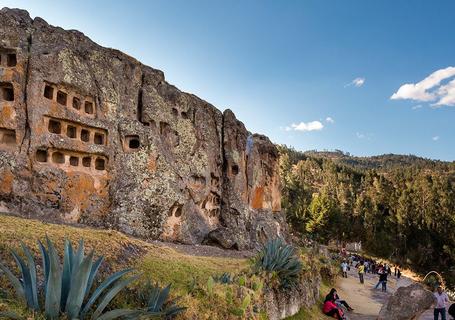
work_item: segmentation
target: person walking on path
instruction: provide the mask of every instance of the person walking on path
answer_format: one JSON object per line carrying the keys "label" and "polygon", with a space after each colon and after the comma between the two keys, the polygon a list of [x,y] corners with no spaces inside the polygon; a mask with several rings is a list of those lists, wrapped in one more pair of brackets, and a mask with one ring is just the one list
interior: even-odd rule
{"label": "person walking on path", "polygon": [[365,262],[361,261],[359,267],[358,266],[358,271],[359,279],[361,284],[364,284],[364,278],[365,268],[364,263]]}
{"label": "person walking on path", "polygon": [[397,279],[400,279],[401,277],[401,272],[400,268],[398,268],[397,273]]}
{"label": "person walking on path", "polygon": [[348,268],[348,265],[345,259],[341,264],[342,274],[343,277],[345,278],[349,277],[347,275]]}
{"label": "person walking on path", "polygon": [[438,320],[439,318],[439,314],[441,314],[441,318],[442,320],[446,320],[446,307],[449,302],[449,300],[448,295],[444,292],[442,287],[438,285],[436,293],[435,291],[434,294],[435,301],[434,316],[434,320]]}

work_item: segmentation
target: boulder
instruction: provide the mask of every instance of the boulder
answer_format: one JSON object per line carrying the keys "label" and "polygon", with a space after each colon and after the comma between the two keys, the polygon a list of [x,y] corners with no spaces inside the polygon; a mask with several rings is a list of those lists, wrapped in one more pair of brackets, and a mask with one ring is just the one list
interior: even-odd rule
{"label": "boulder", "polygon": [[286,228],[281,210],[277,150],[267,137],[250,133],[229,109],[222,112],[209,103],[191,94],[183,92],[166,82],[163,72],[152,68],[117,50],[99,46],[80,32],[52,26],[39,17],[33,19],[23,10],[2,8],[0,14],[0,210],[44,220],[82,224],[115,229],[143,238],[197,244],[210,241],[226,247],[244,249],[256,246],[267,238],[282,235]]}
{"label": "boulder", "polygon": [[427,290],[420,283],[415,283],[405,287],[399,287],[396,291],[389,299],[385,305],[381,309],[379,315],[378,320],[388,320],[392,319],[397,320],[408,320],[415,319],[426,310],[430,308],[434,302],[434,298],[433,293]]}

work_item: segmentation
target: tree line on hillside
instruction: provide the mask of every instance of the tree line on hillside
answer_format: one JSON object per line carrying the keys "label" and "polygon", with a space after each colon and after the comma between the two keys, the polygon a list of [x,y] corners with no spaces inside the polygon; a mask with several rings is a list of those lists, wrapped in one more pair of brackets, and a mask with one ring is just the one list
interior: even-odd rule
{"label": "tree line on hillside", "polygon": [[447,277],[455,279],[455,225],[455,163],[436,161],[410,156],[388,155],[364,158],[354,157],[342,152],[300,152],[285,146],[279,146],[280,154],[280,172],[282,187],[282,205],[291,224],[296,231],[322,242],[333,240],[342,241],[362,241],[363,247],[370,252],[396,261],[422,271],[432,268],[445,272]]}

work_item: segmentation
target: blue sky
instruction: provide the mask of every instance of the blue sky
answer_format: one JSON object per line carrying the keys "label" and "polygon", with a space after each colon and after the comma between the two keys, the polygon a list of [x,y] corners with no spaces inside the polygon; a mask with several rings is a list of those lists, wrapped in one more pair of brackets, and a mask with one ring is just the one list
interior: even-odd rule
{"label": "blue sky", "polygon": [[275,142],[291,145],[300,150],[319,149],[340,149],[359,156],[389,153],[411,154],[436,159],[455,161],[455,80],[455,40],[455,1],[364,1],[195,1],[182,0],[166,1],[57,1],[15,0],[0,2],[0,6],[19,7],[28,10],[33,17],[40,16],[52,24],[81,31],[101,45],[120,49],[146,64],[164,71],[168,81],[183,90],[197,95],[221,109],[231,108],[251,131],[266,134]]}

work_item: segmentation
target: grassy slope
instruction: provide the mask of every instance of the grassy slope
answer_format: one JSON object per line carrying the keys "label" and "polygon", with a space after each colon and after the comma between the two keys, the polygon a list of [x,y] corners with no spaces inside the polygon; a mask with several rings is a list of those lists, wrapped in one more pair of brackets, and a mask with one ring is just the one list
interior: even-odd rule
{"label": "grassy slope", "polygon": [[[35,257],[39,256],[37,240],[43,240],[47,235],[56,245],[59,252],[63,252],[64,239],[67,238],[75,242],[83,238],[87,249],[94,249],[96,254],[101,254],[105,256],[106,260],[102,269],[106,274],[128,267],[134,267],[144,276],[139,283],[144,283],[145,278],[157,281],[163,286],[172,283],[174,289],[172,294],[182,296],[182,304],[190,307],[186,315],[192,318],[197,314],[201,312],[200,308],[211,307],[206,303],[201,302],[198,298],[188,294],[187,286],[194,277],[199,285],[205,284],[210,276],[218,275],[224,272],[235,274],[247,267],[248,261],[244,259],[192,256],[181,253],[171,248],[159,246],[129,237],[121,233],[110,230],[99,230],[88,228],[80,228],[63,225],[58,225],[4,215],[0,215],[0,260],[12,266],[12,259],[9,250],[20,246],[20,241],[24,241],[35,253]],[[6,305],[0,301],[0,310],[15,307]],[[0,284],[3,288],[6,283],[4,277],[0,277]],[[207,315],[214,314],[208,310]],[[214,309],[217,304],[213,304]]]}

